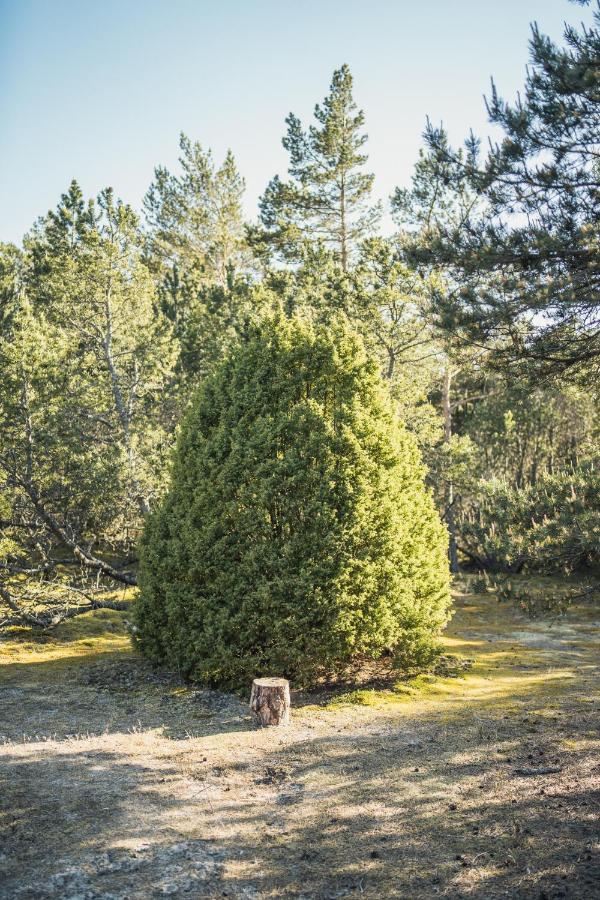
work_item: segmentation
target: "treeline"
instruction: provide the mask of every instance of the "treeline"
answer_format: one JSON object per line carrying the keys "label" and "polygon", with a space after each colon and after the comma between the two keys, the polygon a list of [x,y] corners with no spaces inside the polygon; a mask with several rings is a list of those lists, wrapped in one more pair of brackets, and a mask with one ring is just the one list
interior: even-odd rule
{"label": "treeline", "polygon": [[342,313],[380,364],[398,413],[417,440],[428,469],[431,489],[448,527],[452,570],[464,564],[480,570],[566,572],[598,564],[599,522],[598,428],[600,153],[600,12],[592,29],[567,28],[565,49],[534,29],[526,88],[515,107],[502,101],[494,88],[489,104],[490,119],[503,128],[504,138],[484,154],[474,137],[454,151],[442,129],[429,126],[409,188],[398,188],[390,200],[397,232],[384,238],[379,229],[382,207],[373,201],[374,174],[369,173],[364,115],[354,104],[349,67],[335,71],[329,92],[308,127],[290,113],[283,143],[289,157],[288,178],[274,177],[261,197],[257,222],[247,223],[243,214],[244,181],[230,152],[219,165],[201,145],[182,134],[178,170],[157,167],[140,217],[108,189],[87,201],[74,180],[54,210],[38,220],[19,246],[0,244],[0,623],[48,624],[96,605],[119,605],[119,598],[106,598],[106,585],[135,584],[136,544],[144,518],[165,490],[175,432],[197,384],[268,314],[297,312],[319,325]]}

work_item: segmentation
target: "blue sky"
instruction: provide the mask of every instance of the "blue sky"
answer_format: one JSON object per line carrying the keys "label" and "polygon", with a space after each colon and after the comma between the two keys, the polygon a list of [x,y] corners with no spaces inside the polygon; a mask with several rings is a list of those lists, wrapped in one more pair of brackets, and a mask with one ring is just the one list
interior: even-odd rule
{"label": "blue sky", "polygon": [[247,214],[254,218],[257,199],[274,173],[285,174],[286,156],[281,146],[285,115],[291,110],[306,120],[327,91],[333,69],[347,61],[354,75],[356,100],[366,113],[371,170],[376,173],[376,194],[385,199],[397,184],[408,184],[427,115],[436,123],[442,120],[456,143],[472,128],[479,134],[489,134],[482,98],[493,75],[503,95],[512,98],[523,82],[530,22],[536,19],[544,31],[559,40],[565,21],[590,21],[590,11],[559,0],[322,0],[17,0],[0,0],[0,239],[18,242],[37,216],[53,207],[74,176],[89,196],[108,185],[138,209],[157,163],[175,166],[181,129],[213,150],[218,162],[230,146],[247,181]]}

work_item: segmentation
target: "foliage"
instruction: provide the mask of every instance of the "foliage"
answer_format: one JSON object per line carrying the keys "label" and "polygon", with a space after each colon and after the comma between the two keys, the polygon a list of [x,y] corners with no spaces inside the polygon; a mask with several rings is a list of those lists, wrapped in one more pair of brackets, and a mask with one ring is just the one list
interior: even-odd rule
{"label": "foliage", "polygon": [[461,524],[461,539],[468,557],[481,568],[512,572],[571,573],[579,568],[596,566],[600,561],[600,478],[596,468],[587,464],[570,471],[541,477],[534,485],[518,488],[501,481],[481,482],[476,495],[466,507]]}
{"label": "foliage", "polygon": [[17,306],[20,274],[22,265],[22,253],[18,248],[11,244],[0,243],[0,334],[4,333],[9,326],[11,318]]}
{"label": "foliage", "polygon": [[[105,443],[108,456],[119,457],[120,476],[128,503],[144,514],[157,487],[157,450],[163,439],[156,399],[169,376],[173,358],[168,321],[156,310],[151,279],[141,259],[142,244],[137,217],[129,207],[114,200],[111,190],[102,191],[96,203],[86,205],[75,182],[57,209],[30,237],[28,244],[32,265],[26,281],[26,293],[31,301],[35,325],[46,331],[49,354],[58,353],[56,376],[43,374],[44,387],[57,392],[57,409],[64,418],[57,426],[63,436],[72,427],[77,446],[95,455],[94,443]],[[85,465],[93,471],[89,460]]]}
{"label": "foliage", "polygon": [[238,685],[259,674],[286,674],[299,683],[311,682],[321,670],[338,670],[356,653],[378,656],[387,649],[422,655],[446,620],[449,601],[446,537],[423,482],[423,469],[414,441],[394,418],[379,375],[353,332],[339,319],[327,328],[311,326],[298,318],[268,320],[204,382],[183,425],[175,457],[171,487],[161,507],[149,519],[141,546],[140,599],[137,608],[137,639],[141,649],[155,660],[175,665],[189,677],[223,685]]}
{"label": "foliage", "polygon": [[[244,183],[230,152],[219,166],[208,151],[182,134],[179,166],[172,172],[159,165],[144,202],[145,224],[108,189],[89,202],[74,181],[54,211],[39,219],[20,247],[0,243],[0,600],[6,619],[45,626],[100,602],[117,582],[135,584],[135,541],[166,488],[170,449],[195,392],[177,458],[189,449],[192,422],[203,422],[202,453],[225,433],[241,437],[252,418],[231,419],[244,400],[262,428],[226,457],[245,474],[240,489],[260,544],[262,575],[234,564],[226,528],[241,515],[232,483],[219,475],[211,489],[211,517],[219,539],[204,557],[225,560],[260,613],[241,629],[249,671],[271,659],[252,637],[273,579],[289,587],[290,628],[315,621],[313,606],[300,615],[304,581],[334,583],[333,555],[300,569],[284,554],[278,567],[266,549],[285,536],[268,530],[254,503],[270,501],[300,473],[301,491],[281,506],[298,547],[335,547],[346,535],[314,473],[325,472],[359,516],[386,479],[374,462],[372,491],[366,489],[368,463],[335,430],[336,415],[381,437],[397,431],[398,446],[423,474],[448,531],[451,568],[468,561],[483,571],[567,571],[596,564],[598,443],[597,210],[598,12],[595,27],[580,32],[568,27],[566,48],[557,47],[535,29],[524,98],[511,107],[493,92],[489,114],[505,136],[483,159],[477,140],[454,152],[443,129],[430,128],[408,187],[396,189],[390,204],[399,231],[387,238],[375,232],[380,209],[372,204],[373,175],[366,172],[364,116],[355,106],[351,71],[342,65],[308,130],[291,114],[284,145],[290,156],[289,180],[273,179],[262,198],[258,226],[246,227],[242,210]],[[331,621],[346,602],[357,605],[323,640],[325,662],[334,667],[355,645],[376,653],[399,638],[379,601],[357,625],[361,605],[370,592],[358,546],[356,595],[345,585],[327,594]],[[324,385],[362,352],[340,318],[357,334],[372,363],[356,363],[336,406]],[[391,492],[379,512],[393,531],[402,512],[402,532],[420,517]],[[432,642],[404,629],[396,658],[426,658]],[[321,649],[305,653],[301,638],[293,638],[289,666],[314,671]],[[174,555],[174,586],[194,573],[209,578],[195,556]],[[174,502],[187,536],[186,502],[174,489],[147,528],[153,534]],[[209,660],[200,677],[234,681],[239,675],[230,652],[222,673]],[[313,371],[324,397],[294,398],[294,385],[303,384]],[[223,607],[237,623],[248,605],[234,590]],[[305,508],[323,503],[323,518],[304,525]],[[271,371],[258,343],[261,334],[276,354]],[[170,656],[187,664],[196,657],[185,645]],[[287,452],[272,458],[273,427]],[[337,556],[340,567],[350,566],[352,542]],[[368,406],[379,390],[388,396],[381,407]],[[278,309],[288,321],[264,326]],[[184,610],[183,586],[173,608]],[[297,373],[289,371],[292,356],[302,363]],[[226,596],[226,580],[211,597]],[[214,422],[208,411],[209,396],[216,405]],[[421,497],[421,474],[411,484]]]}
{"label": "foliage", "polygon": [[598,400],[589,392],[568,384],[562,387],[557,384],[541,386],[488,375],[478,400],[457,413],[457,427],[469,434],[476,447],[479,473],[482,477],[499,478],[517,489],[536,484],[540,477],[570,471],[597,457],[598,437]]}
{"label": "foliage", "polygon": [[499,602],[509,602],[515,605],[533,619],[538,617],[551,615],[556,617],[565,615],[576,601],[591,600],[600,596],[600,583],[587,584],[582,588],[578,587],[560,591],[544,585],[542,590],[531,587],[527,580],[520,579],[516,582],[512,577],[502,576],[498,578],[490,579],[489,587],[494,591]]}
{"label": "foliage", "polygon": [[242,205],[245,183],[239,173],[232,153],[228,152],[221,166],[217,168],[210,153],[181,133],[179,171],[176,175],[162,166],[156,167],[154,180],[144,199],[147,235],[146,261],[154,276],[161,310],[173,325],[175,341],[178,351],[177,369],[179,393],[175,406],[185,405],[191,380],[206,374],[252,317],[252,292],[248,277],[252,267],[245,239]]}
{"label": "foliage", "polygon": [[344,272],[349,268],[352,254],[359,241],[372,231],[380,215],[378,206],[368,206],[375,176],[362,171],[367,159],[363,149],[368,137],[362,132],[364,113],[357,110],[352,94],[353,80],[348,65],[334,71],[329,94],[321,105],[316,105],[314,115],[317,123],[304,130],[299,119],[291,112],[286,120],[287,132],[282,144],[290,156],[289,174],[292,180],[283,182],[277,175],[269,184],[260,202],[261,227],[249,229],[249,237],[257,253],[265,253],[274,250],[289,260],[301,260],[306,252],[306,244],[319,242],[330,251]]}
{"label": "foliage", "polygon": [[[448,527],[451,572],[456,573],[459,568],[456,515],[460,487],[473,477],[468,473],[476,463],[473,444],[468,433],[458,434],[456,430],[456,413],[473,402],[486,379],[487,353],[458,339],[454,331],[447,330],[439,312],[459,288],[451,268],[432,258],[423,266],[422,253],[441,231],[461,229],[468,222],[478,219],[481,204],[476,194],[464,181],[452,182],[450,168],[440,160],[440,153],[434,154],[421,150],[409,188],[396,190],[391,199],[392,213],[400,228],[397,237],[397,257],[414,276],[420,272],[422,285],[419,311],[422,324],[418,370],[424,372],[427,362],[431,377],[429,398],[434,404],[440,420],[440,438],[429,442],[425,452],[432,482],[436,488],[436,497]],[[446,134],[440,130],[440,146],[447,146]],[[456,160],[457,166],[463,162],[463,154],[459,151]]]}
{"label": "foliage", "polygon": [[155,168],[154,179],[144,200],[149,236],[148,254],[153,266],[164,272],[175,271],[180,279],[188,279],[196,285],[215,283],[225,286],[233,273],[243,270],[248,262],[244,252],[244,228],[242,206],[245,184],[237,169],[233,154],[229,151],[220,167],[216,169],[211,153],[182,133],[180,137],[180,174],[173,174],[163,166]]}
{"label": "foliage", "polygon": [[[467,470],[456,474],[455,516],[460,545],[465,557],[479,567],[495,570],[561,572],[592,565],[594,560],[593,545],[598,524],[593,489],[597,479],[597,401],[594,396],[571,385],[560,388],[555,384],[543,387],[494,377],[488,377],[477,401],[458,410],[455,420],[457,430],[470,438],[472,460]],[[583,503],[572,501],[586,497]]]}
{"label": "foliage", "polygon": [[565,373],[592,384],[597,377],[600,352],[598,230],[600,196],[598,174],[598,133],[600,125],[600,96],[597,73],[600,50],[600,8],[596,9],[594,26],[580,30],[567,25],[565,33],[566,47],[557,46],[534,25],[530,44],[531,56],[524,92],[513,106],[500,98],[494,84],[488,107],[490,121],[504,130],[504,138],[482,159],[476,139],[468,140],[464,157],[450,150],[444,130],[428,126],[427,143],[445,180],[458,191],[466,184],[483,199],[486,214],[478,219],[468,215],[462,222],[436,228],[415,252],[422,262],[440,264],[452,269],[459,291],[439,300],[447,329],[462,328],[469,339],[490,344],[498,361],[518,366],[537,375]]}
{"label": "foliage", "polygon": [[[88,566],[95,572],[131,582],[132,578],[107,562],[106,553],[128,558],[134,546],[142,519],[162,485],[169,420],[163,416],[163,391],[169,380],[174,357],[169,324],[155,307],[152,280],[142,260],[142,241],[135,214],[108,191],[86,204],[75,181],[56,209],[40,222],[28,237],[12,299],[12,311],[0,337],[0,431],[0,491],[7,514],[2,526],[5,555],[0,562],[5,571],[35,580],[59,577],[64,561],[76,566],[65,580],[71,593],[82,586],[76,564]],[[31,583],[13,585],[20,593],[31,595]]]}

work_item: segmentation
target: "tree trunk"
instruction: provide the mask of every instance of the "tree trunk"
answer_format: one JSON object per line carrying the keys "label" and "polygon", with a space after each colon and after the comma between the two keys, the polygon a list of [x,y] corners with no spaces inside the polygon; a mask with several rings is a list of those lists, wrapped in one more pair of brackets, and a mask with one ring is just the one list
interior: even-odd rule
{"label": "tree trunk", "polygon": [[345,173],[342,173],[341,181],[340,202],[340,216],[341,222],[340,233],[341,255],[341,266],[344,273],[347,272],[348,259],[347,244],[346,206],[346,196]]}
{"label": "tree trunk", "polygon": [[250,707],[258,724],[262,726],[279,725],[289,725],[290,705],[290,699],[289,682],[282,678],[258,678],[253,681],[250,703]]}
{"label": "tree trunk", "polygon": [[[450,570],[454,574],[459,571],[456,535],[456,528],[454,506],[454,486],[452,480],[446,480],[445,492],[446,520],[449,537],[449,554]],[[445,442],[449,444],[452,436],[452,420],[451,387],[452,374],[448,363],[443,373],[442,394],[442,408],[444,423],[444,432]]]}

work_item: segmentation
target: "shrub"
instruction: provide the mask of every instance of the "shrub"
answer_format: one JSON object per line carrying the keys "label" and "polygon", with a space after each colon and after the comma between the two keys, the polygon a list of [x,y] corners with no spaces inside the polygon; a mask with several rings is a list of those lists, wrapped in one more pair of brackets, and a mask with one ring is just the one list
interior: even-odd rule
{"label": "shrub", "polygon": [[461,538],[470,558],[484,569],[509,573],[534,572],[545,574],[569,574],[580,569],[597,567],[600,562],[600,474],[593,464],[585,463],[568,471],[542,477],[536,484],[519,490],[501,481],[481,484],[477,499],[468,506],[460,526]]}
{"label": "shrub", "polygon": [[395,419],[375,363],[368,359],[359,340],[341,320],[326,328],[314,328],[301,320],[276,318],[261,325],[202,385],[183,424],[175,454],[171,486],[160,508],[150,516],[141,544],[136,639],[143,652],[156,661],[175,666],[189,678],[227,687],[240,686],[259,674],[283,675],[308,685],[319,673],[339,671],[355,654],[380,655],[383,651],[417,649],[421,655],[447,620],[450,601],[446,535],[423,481],[423,466],[413,439]]}

